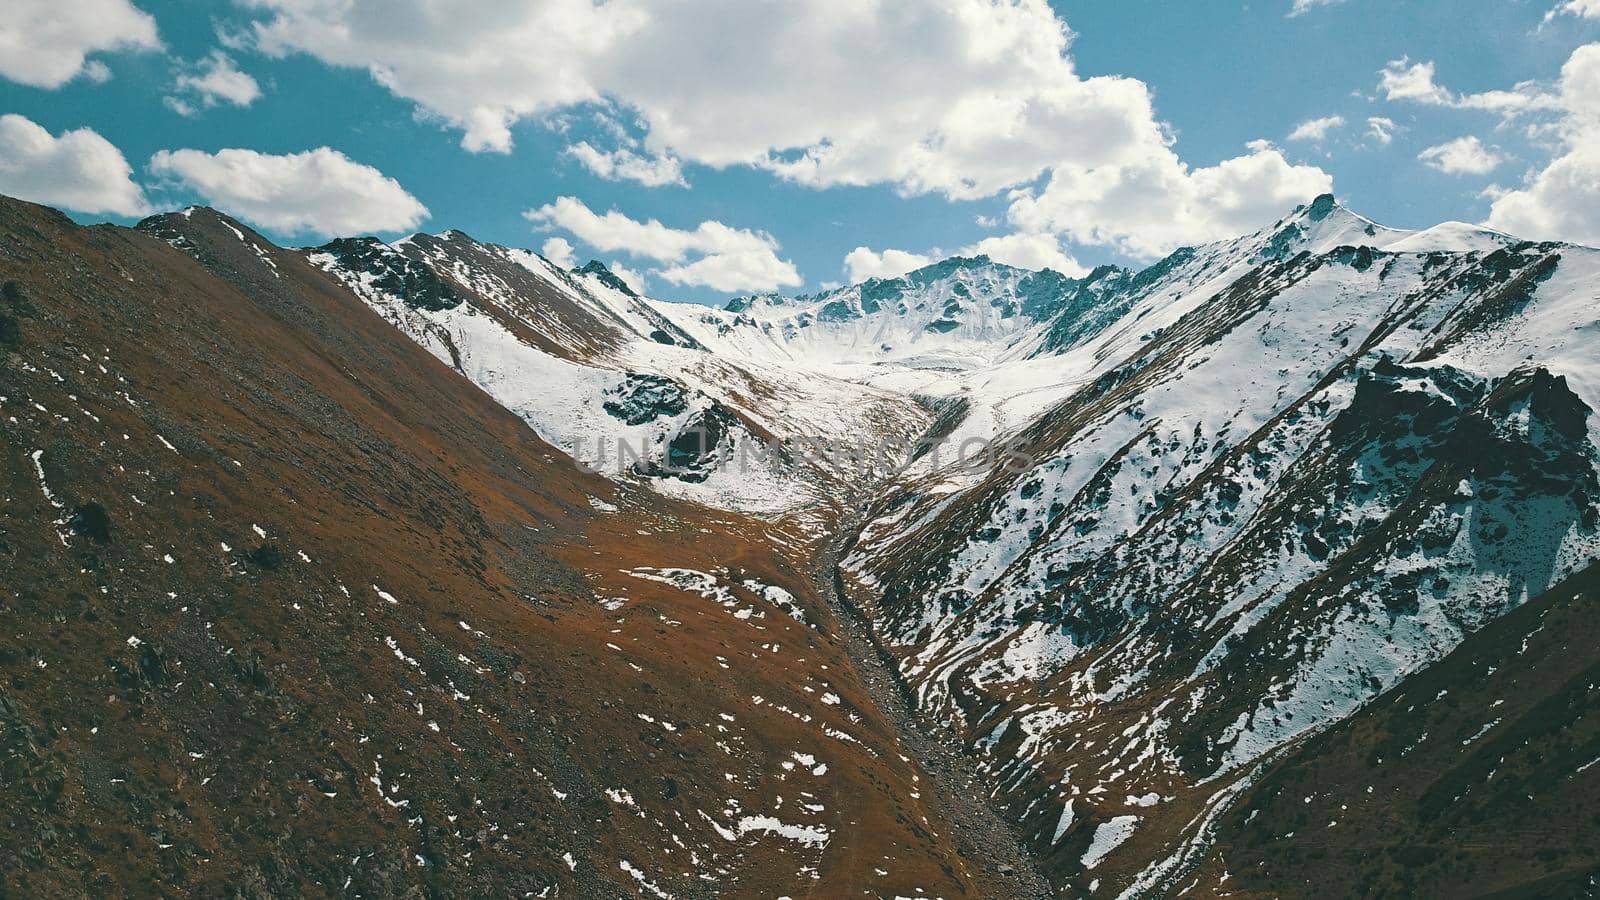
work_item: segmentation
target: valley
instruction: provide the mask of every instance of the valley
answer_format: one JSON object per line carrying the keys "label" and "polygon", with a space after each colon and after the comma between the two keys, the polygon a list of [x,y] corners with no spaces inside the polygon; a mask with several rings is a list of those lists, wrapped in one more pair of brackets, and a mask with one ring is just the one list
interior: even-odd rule
{"label": "valley", "polygon": [[[1444,860],[1467,859],[1500,890],[1593,884],[1595,823],[1572,811],[1597,791],[1592,643],[1580,640],[1600,545],[1600,252],[1451,223],[1417,233],[1385,228],[1322,196],[1255,234],[1178,251],[1139,272],[1106,266],[1076,277],[962,257],[809,297],[744,296],[717,308],[643,298],[599,263],[571,269],[458,232],[287,249],[204,207],[149,218],[134,229],[77,226],[45,208],[0,200],[8,338],[0,397],[6,447],[0,707],[9,803],[2,857],[32,892],[53,892],[88,870],[104,892],[249,883],[264,893],[396,893],[409,886],[531,896],[1316,896],[1325,875],[1421,891],[1455,882]],[[1495,818],[1512,808],[1519,840],[1495,845]],[[1425,852],[1375,851],[1401,838]]]}

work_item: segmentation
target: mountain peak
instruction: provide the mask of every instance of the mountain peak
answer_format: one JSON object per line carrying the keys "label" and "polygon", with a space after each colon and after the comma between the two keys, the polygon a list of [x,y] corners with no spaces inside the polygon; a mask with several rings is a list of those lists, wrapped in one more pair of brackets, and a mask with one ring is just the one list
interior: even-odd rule
{"label": "mountain peak", "polygon": [[1354,212],[1339,202],[1333,194],[1325,193],[1315,198],[1310,204],[1297,206],[1291,214],[1272,225],[1244,239],[1258,245],[1253,254],[1260,259],[1282,259],[1303,251],[1322,254],[1341,246],[1367,246],[1381,248],[1410,234],[1406,231],[1386,227]]}
{"label": "mountain peak", "polygon": [[634,290],[623,280],[597,259],[593,259],[583,266],[572,270],[575,275],[589,275],[594,277],[606,286],[632,297],[638,296]]}
{"label": "mountain peak", "polygon": [[245,230],[247,226],[228,215],[210,206],[192,205],[181,210],[150,215],[138,222],[135,227],[141,230],[149,231],[156,228],[165,228],[169,230],[181,227],[181,223],[192,223],[196,225],[223,223],[237,230]]}
{"label": "mountain peak", "polygon": [[959,271],[980,269],[996,265],[988,255],[981,254],[976,256],[952,256],[911,271],[902,277],[915,283],[925,282],[949,276]]}
{"label": "mountain peak", "polygon": [[1306,210],[1306,217],[1312,221],[1322,221],[1340,207],[1334,195],[1329,192],[1316,197]]}

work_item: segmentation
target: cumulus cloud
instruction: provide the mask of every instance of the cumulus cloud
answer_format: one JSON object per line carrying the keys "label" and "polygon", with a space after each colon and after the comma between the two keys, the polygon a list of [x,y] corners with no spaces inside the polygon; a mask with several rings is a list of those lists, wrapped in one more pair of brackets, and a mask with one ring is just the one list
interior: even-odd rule
{"label": "cumulus cloud", "polygon": [[[1445,107],[1494,111],[1507,120],[1533,118],[1529,133],[1552,142],[1556,148],[1554,159],[1530,172],[1519,189],[1494,186],[1483,193],[1493,201],[1485,225],[1529,239],[1574,241],[1600,246],[1600,152],[1595,149],[1600,143],[1600,43],[1576,48],[1564,66],[1555,86],[1523,81],[1509,89],[1462,95],[1436,83],[1434,64],[1396,60],[1381,73],[1380,87],[1390,99],[1409,100]],[[1466,138],[1423,151],[1423,161],[1444,171],[1479,174],[1491,171],[1504,161],[1499,151],[1485,147],[1477,138]],[[1570,13],[1585,16],[1598,0],[1572,0]]]}
{"label": "cumulus cloud", "polygon": [[1562,15],[1571,15],[1582,18],[1600,19],[1600,0],[1567,0],[1553,9],[1546,14],[1545,21],[1548,22]]}
{"label": "cumulus cloud", "polygon": [[153,50],[162,47],[154,19],[125,0],[7,0],[5,11],[0,17],[0,76],[31,86],[54,89],[81,75],[100,82],[110,78],[110,70],[101,62],[87,60],[88,54],[119,50]]}
{"label": "cumulus cloud", "polygon": [[1345,119],[1338,115],[1312,119],[1302,122],[1287,136],[1290,141],[1303,141],[1320,142],[1326,139],[1330,132],[1345,125]]}
{"label": "cumulus cloud", "polygon": [[1407,57],[1390,62],[1380,73],[1379,89],[1389,101],[1409,101],[1427,105],[1464,109],[1475,109],[1496,112],[1506,116],[1543,109],[1558,108],[1558,100],[1534,81],[1519,83],[1509,90],[1497,90],[1478,93],[1459,94],[1439,84],[1436,79],[1437,66],[1433,61],[1412,63]]}
{"label": "cumulus cloud", "polygon": [[[1063,250],[1057,236],[1041,233],[1017,233],[1009,235],[989,237],[960,249],[956,255],[968,257],[986,256],[998,263],[1026,269],[1051,269],[1072,277],[1080,277],[1089,271]],[[844,259],[844,270],[849,282],[858,283],[871,278],[895,278],[938,261],[945,255],[937,249],[924,253],[893,249],[878,251],[863,246],[855,248]]]}
{"label": "cumulus cloud", "polygon": [[139,216],[151,211],[141,188],[132,179],[132,169],[119,149],[89,127],[66,131],[56,136],[28,118],[14,114],[0,115],[0,193],[39,203],[62,207],[83,213]]}
{"label": "cumulus cloud", "polygon": [[686,186],[679,161],[669,156],[650,157],[642,156],[625,147],[604,152],[583,141],[569,147],[567,151],[592,173],[607,180],[629,180],[651,188],[672,185]]}
{"label": "cumulus cloud", "polygon": [[300,153],[271,155],[247,149],[225,149],[213,154],[191,149],[158,152],[150,159],[149,170],[200,196],[204,202],[258,226],[289,235],[309,234],[327,236],[414,230],[429,215],[428,210],[398,183],[371,166],[356,163],[340,152],[324,147]]}
{"label": "cumulus cloud", "polygon": [[1390,118],[1374,116],[1367,119],[1368,135],[1380,144],[1387,146],[1392,142],[1394,133],[1398,128],[1397,123]]}
{"label": "cumulus cloud", "polygon": [[735,228],[713,220],[703,221],[694,229],[674,229],[654,219],[640,222],[616,210],[597,213],[575,197],[559,197],[555,202],[525,212],[523,216],[540,228],[559,228],[601,252],[622,252],[663,265],[652,273],[672,284],[708,287],[722,292],[765,291],[798,286],[804,282],[793,264],[778,257],[779,242],[766,232]]}
{"label": "cumulus cloud", "polygon": [[859,246],[846,255],[843,268],[849,283],[860,283],[872,278],[893,279],[937,261],[934,256],[895,249],[888,249],[880,252],[864,246]]}
{"label": "cumulus cloud", "polygon": [[1297,17],[1319,7],[1335,5],[1344,2],[1344,0],[1294,0],[1292,8],[1289,14],[1290,17]]}
{"label": "cumulus cloud", "polygon": [[1520,189],[1496,192],[1487,225],[1529,239],[1574,241],[1600,247],[1600,42],[1578,48],[1565,64],[1556,96],[1563,114],[1555,129],[1563,144],[1563,152],[1542,169],[1532,173]]}
{"label": "cumulus cloud", "polygon": [[1506,157],[1495,148],[1487,146],[1477,136],[1468,136],[1424,149],[1417,158],[1430,167],[1448,174],[1469,174],[1480,175],[1487,174],[1506,162]]}
{"label": "cumulus cloud", "polygon": [[[1198,233],[1200,224],[1236,220],[1232,212],[1196,212],[1207,188],[1181,184],[1195,174],[1174,154],[1171,131],[1157,119],[1147,85],[1127,77],[1080,77],[1067,51],[1072,35],[1044,0],[883,0],[873,3],[833,0],[751,3],[746,0],[555,0],[527,5],[475,0],[445,7],[410,2],[403,16],[382,0],[251,0],[260,17],[252,29],[254,45],[270,54],[308,53],[328,63],[371,71],[388,88],[461,133],[463,146],[472,151],[510,151],[517,122],[546,121],[576,105],[622,110],[638,121],[647,153],[626,142],[574,150],[580,161],[603,176],[671,183],[680,164],[755,167],[808,186],[889,185],[908,195],[935,193],[958,199],[988,198],[1062,170],[1075,182],[1104,180],[1106,190],[1129,190],[1135,173],[1162,172],[1149,183],[1163,191],[1178,184],[1180,199],[1165,210]],[[1081,219],[1070,223],[1077,232],[1124,240],[1104,226]],[[1246,157],[1234,169],[1271,177]],[[1142,206],[1160,205],[1162,196],[1138,198]]]}
{"label": "cumulus cloud", "polygon": [[646,293],[647,279],[644,274],[631,268],[616,260],[612,260],[608,268],[636,294],[642,295]]}
{"label": "cumulus cloud", "polygon": [[960,255],[969,256],[985,255],[997,262],[1025,269],[1052,269],[1070,277],[1081,277],[1089,271],[1062,248],[1059,240],[1055,235],[1043,233],[1016,233],[1009,235],[990,237],[964,248]]}
{"label": "cumulus cloud", "polygon": [[1411,63],[1408,57],[1390,62],[1380,73],[1379,89],[1388,100],[1409,100],[1436,105],[1448,105],[1453,96],[1435,82],[1436,64],[1432,62]]}
{"label": "cumulus cloud", "polygon": [[1575,147],[1535,174],[1521,189],[1504,192],[1494,201],[1486,225],[1528,239],[1570,241],[1600,248],[1600,144],[1591,143]]}
{"label": "cumulus cloud", "polygon": [[179,73],[174,84],[174,93],[165,98],[167,105],[181,115],[193,116],[201,109],[211,108],[223,103],[239,107],[248,107],[261,96],[260,86],[252,76],[239,70],[232,59],[221,51],[215,51],[199,63]]}
{"label": "cumulus cloud", "polygon": [[571,269],[577,265],[573,245],[564,238],[558,236],[550,238],[543,243],[541,250],[541,254],[552,263],[563,269]]}
{"label": "cumulus cloud", "polygon": [[1270,222],[1287,208],[1332,190],[1332,177],[1317,167],[1290,164],[1280,150],[1262,141],[1250,144],[1249,153],[1206,168],[1190,169],[1169,151],[1134,164],[1097,170],[1078,166],[1058,166],[1041,192],[1016,191],[1007,217],[1024,232],[1059,232],[1080,243],[1112,246],[1134,257],[1151,258],[1180,246],[1243,233]]}

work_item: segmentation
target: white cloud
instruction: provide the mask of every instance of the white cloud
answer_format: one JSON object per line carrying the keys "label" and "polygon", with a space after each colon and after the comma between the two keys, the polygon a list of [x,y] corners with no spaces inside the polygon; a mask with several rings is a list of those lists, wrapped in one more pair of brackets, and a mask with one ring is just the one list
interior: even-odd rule
{"label": "white cloud", "polygon": [[1318,7],[1335,5],[1344,2],[1344,0],[1295,0],[1288,16],[1293,17],[1302,15]]}
{"label": "white cloud", "polygon": [[1486,224],[1520,237],[1538,240],[1560,240],[1600,247],[1600,144],[1591,143],[1574,147],[1533,176],[1521,189],[1504,192],[1494,202]]}
{"label": "white cloud", "polygon": [[1320,142],[1326,139],[1330,132],[1345,125],[1346,121],[1342,116],[1334,115],[1325,117],[1308,120],[1301,123],[1287,136],[1290,141],[1305,141]]}
{"label": "white cloud", "polygon": [[56,137],[33,121],[17,114],[0,115],[0,193],[39,203],[57,206],[85,213],[137,216],[151,211],[141,188],[131,180],[132,169],[120,151],[102,136],[88,128],[66,131]]}
{"label": "white cloud", "polygon": [[[1192,173],[1172,151],[1171,131],[1157,119],[1147,85],[1124,77],[1080,77],[1067,53],[1071,34],[1045,0],[876,0],[792,0],[778,4],[742,0],[551,0],[527,5],[478,0],[449,5],[410,3],[404,16],[383,0],[251,0],[262,16],[253,29],[255,44],[269,54],[306,52],[330,64],[370,70],[390,90],[457,130],[468,150],[509,152],[513,126],[524,121],[551,121],[576,105],[616,109],[637,120],[645,153],[627,139],[577,153],[606,177],[671,178],[662,165],[752,166],[811,187],[889,184],[905,194],[935,193],[961,199],[989,197],[1062,170],[1074,181],[1104,181],[1104,190],[1128,190],[1131,172],[1163,171],[1153,186],[1163,191],[1179,184],[1182,204],[1167,203],[1167,214],[1194,224],[1232,221],[1232,211],[1196,211],[1207,191],[1180,185]],[[1087,219],[1065,224],[1119,242],[1128,237]],[[1162,203],[1160,196],[1137,198],[1142,207]]]}
{"label": "white cloud", "polygon": [[1564,116],[1556,127],[1565,151],[1543,169],[1532,174],[1520,189],[1497,192],[1487,223],[1492,227],[1530,239],[1574,241],[1600,247],[1600,42],[1577,48],[1564,66],[1557,96]]}
{"label": "white cloud", "polygon": [[1386,146],[1392,143],[1394,133],[1398,128],[1397,123],[1390,118],[1373,116],[1367,119],[1368,135],[1382,145]]}
{"label": "white cloud", "polygon": [[860,283],[872,278],[892,279],[930,264],[936,260],[933,256],[895,249],[889,249],[879,252],[860,245],[845,256],[843,268],[849,283]]}
{"label": "white cloud", "polygon": [[648,187],[659,187],[669,185],[686,186],[679,161],[671,156],[645,157],[625,148],[601,152],[585,140],[569,147],[567,151],[596,176],[609,180],[630,180]]}
{"label": "white cloud", "polygon": [[248,107],[261,96],[260,86],[252,76],[239,70],[231,58],[221,51],[215,51],[202,61],[177,76],[174,86],[175,93],[165,98],[168,106],[183,115],[193,115],[203,108],[209,108],[225,103],[239,107]]}
{"label": "white cloud", "polygon": [[702,222],[694,231],[671,228],[654,219],[642,223],[614,209],[600,215],[577,198],[565,196],[538,209],[525,212],[524,217],[537,225],[559,227],[599,250],[609,252],[620,251],[661,262],[678,262],[695,253],[734,252],[776,248],[777,242],[768,235],[748,230],[736,229],[715,221]]}
{"label": "white cloud", "polygon": [[1466,174],[1481,175],[1489,173],[1507,161],[1505,156],[1496,149],[1485,145],[1477,136],[1468,136],[1427,148],[1419,153],[1418,159],[1430,167],[1447,174]]}
{"label": "white cloud", "polygon": [[1498,90],[1469,94],[1458,94],[1436,82],[1436,65],[1433,61],[1412,63],[1407,57],[1390,62],[1380,73],[1379,89],[1389,101],[1409,101],[1428,105],[1490,111],[1509,116],[1536,110],[1558,108],[1557,99],[1534,82],[1523,82],[1508,90]]}
{"label": "white cloud", "polygon": [[1009,235],[990,237],[962,249],[961,255],[968,256],[986,255],[997,262],[1025,269],[1052,269],[1070,277],[1081,277],[1089,271],[1061,248],[1060,241],[1054,235],[1045,233],[1017,233]]}
{"label": "white cloud", "polygon": [[[1380,87],[1390,99],[1411,100],[1446,107],[1495,111],[1507,120],[1534,114],[1542,116],[1527,129],[1531,135],[1554,142],[1556,158],[1530,173],[1520,188],[1493,186],[1482,194],[1493,202],[1485,225],[1529,239],[1583,242],[1600,246],[1600,150],[1600,75],[1600,43],[1578,47],[1563,67],[1560,80],[1554,86],[1525,81],[1509,89],[1462,95],[1436,84],[1434,64],[1396,60],[1382,72]],[[1444,171],[1484,174],[1504,161],[1500,154],[1472,137],[1425,150],[1423,160]],[[1600,0],[1574,0],[1558,10],[1583,16],[1600,7]]]}
{"label": "white cloud", "polygon": [[[989,237],[960,249],[956,255],[970,257],[987,256],[998,263],[1033,270],[1049,268],[1071,277],[1080,277],[1089,271],[1063,250],[1057,236],[1045,233],[1016,233],[1011,235]],[[940,250],[919,253],[895,249],[876,251],[864,246],[855,248],[844,259],[844,269],[849,283],[859,283],[871,278],[895,278],[938,261],[946,255]]]}
{"label": "white cloud", "polygon": [[655,273],[668,282],[679,285],[708,287],[724,293],[751,291],[768,292],[783,287],[795,287],[804,283],[793,265],[769,253],[752,252],[707,255],[694,261],[660,270]]}
{"label": "white cloud", "polygon": [[161,47],[155,20],[125,0],[7,0],[4,13],[0,15],[0,76],[31,86],[55,89],[81,74],[96,82],[110,78],[110,71],[103,63],[87,61],[88,54],[117,50],[153,50]]}
{"label": "white cloud", "polygon": [[174,180],[211,205],[254,224],[286,234],[341,235],[370,232],[395,232],[415,229],[429,214],[423,204],[376,168],[354,162],[338,151],[325,147],[288,155],[269,155],[246,149],[225,149],[213,154],[191,149],[157,152],[150,161],[151,172]]}
{"label": "white cloud", "polygon": [[1027,232],[1059,231],[1079,243],[1112,246],[1135,257],[1152,258],[1180,246],[1244,233],[1271,222],[1287,208],[1332,190],[1332,177],[1317,167],[1290,164],[1278,149],[1264,142],[1254,142],[1247,155],[1226,160],[1215,166],[1191,170],[1170,151],[1139,163],[1099,170],[1065,166],[1056,167],[1046,187],[1036,195],[1025,191],[1015,192],[1008,216],[1014,226]]}
{"label": "white cloud", "polygon": [[1421,62],[1412,64],[1407,57],[1390,62],[1380,73],[1379,88],[1388,100],[1410,100],[1433,105],[1448,105],[1452,98],[1451,94],[1435,82],[1436,64],[1432,62]]}
{"label": "white cloud", "polygon": [[778,257],[779,243],[767,233],[735,228],[716,221],[704,221],[692,230],[671,228],[654,219],[642,223],[614,210],[599,215],[575,197],[560,197],[554,203],[523,213],[526,219],[538,226],[565,230],[593,248],[605,252],[621,252],[667,265],[652,273],[673,284],[709,287],[722,292],[763,291],[799,286],[803,281],[793,264]]}
{"label": "white cloud", "polygon": [[1571,15],[1583,18],[1600,19],[1600,0],[1567,0],[1547,13],[1544,21],[1548,22],[1562,15]]}
{"label": "white cloud", "polygon": [[571,269],[577,265],[573,245],[564,238],[558,236],[550,238],[543,243],[541,250],[541,254],[552,263],[563,269]]}
{"label": "white cloud", "polygon": [[645,295],[647,286],[647,279],[644,274],[629,267],[616,260],[612,260],[608,267],[613,273],[638,295]]}

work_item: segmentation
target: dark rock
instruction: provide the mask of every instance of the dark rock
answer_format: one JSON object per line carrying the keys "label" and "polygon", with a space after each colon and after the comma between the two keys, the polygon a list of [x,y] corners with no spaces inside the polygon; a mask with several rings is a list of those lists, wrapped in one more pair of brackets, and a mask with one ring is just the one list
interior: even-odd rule
{"label": "dark rock", "polygon": [[629,425],[638,425],[683,414],[688,409],[688,392],[683,386],[664,376],[629,373],[622,385],[607,392],[609,399],[602,402],[604,412]]}
{"label": "dark rock", "polygon": [[440,311],[455,308],[465,299],[451,282],[443,278],[428,265],[405,255],[374,238],[337,239],[316,249],[321,252],[333,255],[344,270],[371,275],[373,285],[387,294],[397,297],[410,306],[431,311]]}
{"label": "dark rock", "polygon": [[843,322],[860,317],[858,314],[842,301],[834,300],[826,304],[818,311],[817,320],[821,322]]}
{"label": "dark rock", "polygon": [[715,403],[712,407],[696,413],[667,445],[665,464],[646,474],[670,477],[690,483],[704,482],[723,459],[722,451],[731,449],[731,432],[736,422],[735,416]]}
{"label": "dark rock", "polygon": [[106,511],[100,504],[92,502],[77,507],[68,521],[68,527],[74,534],[91,538],[98,543],[105,544],[110,542],[110,520]]}
{"label": "dark rock", "polygon": [[606,286],[632,297],[638,296],[628,284],[598,260],[591,260],[588,264],[574,270],[576,274],[593,276]]}
{"label": "dark rock", "polygon": [[274,571],[281,567],[283,560],[283,555],[275,544],[264,544],[246,553],[246,560],[256,567],[268,571]]}

